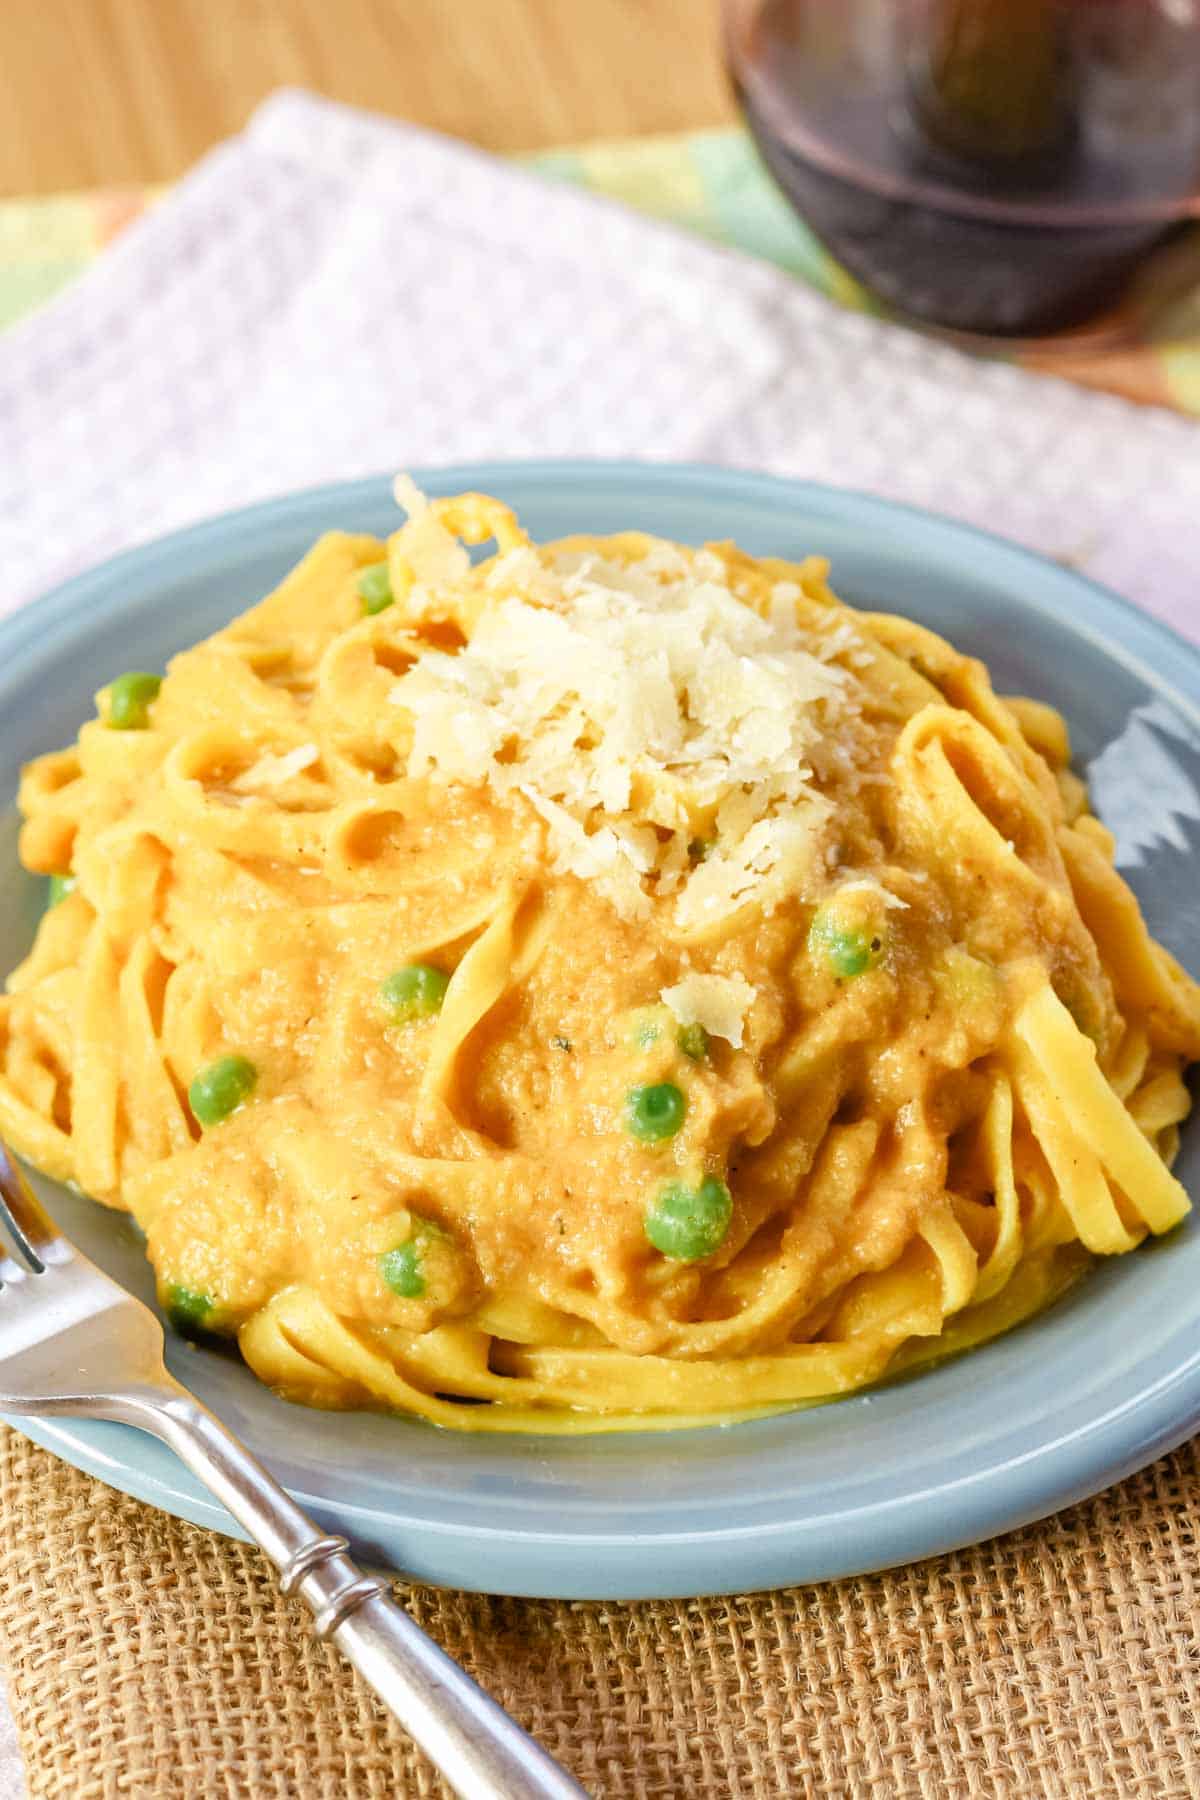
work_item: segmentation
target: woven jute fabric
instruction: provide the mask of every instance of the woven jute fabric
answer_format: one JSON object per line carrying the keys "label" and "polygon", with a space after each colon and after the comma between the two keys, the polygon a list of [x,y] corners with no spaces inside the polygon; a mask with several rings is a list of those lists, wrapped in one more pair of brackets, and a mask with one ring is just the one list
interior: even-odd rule
{"label": "woven jute fabric", "polygon": [[[404,1595],[416,1618],[599,1796],[662,1800],[738,1796],[1183,1796],[1200,1794],[1200,1623],[1195,1521],[1200,1499],[1200,1450],[1191,1445],[1093,1502],[985,1546],[883,1576],[746,1597],[619,1605],[521,1601],[412,1587]],[[437,1795],[440,1783],[337,1655],[312,1639],[303,1605],[280,1598],[269,1564],[255,1552],[151,1511],[66,1467],[13,1432],[0,1440],[0,1643],[34,1797],[160,1796],[182,1800]]]}

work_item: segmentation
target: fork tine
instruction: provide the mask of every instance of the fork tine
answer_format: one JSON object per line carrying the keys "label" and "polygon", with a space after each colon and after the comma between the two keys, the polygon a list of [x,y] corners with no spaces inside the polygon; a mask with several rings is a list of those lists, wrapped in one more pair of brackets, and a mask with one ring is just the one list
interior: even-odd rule
{"label": "fork tine", "polygon": [[41,1253],[63,1241],[56,1226],[35,1195],[4,1141],[0,1138],[0,1216],[7,1225],[18,1248],[33,1268],[39,1272],[45,1267]]}

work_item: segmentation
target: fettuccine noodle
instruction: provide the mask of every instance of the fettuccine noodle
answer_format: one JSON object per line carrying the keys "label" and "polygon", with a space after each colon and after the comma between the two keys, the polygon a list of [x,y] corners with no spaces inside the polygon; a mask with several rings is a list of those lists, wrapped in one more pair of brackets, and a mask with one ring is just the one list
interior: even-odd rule
{"label": "fettuccine noodle", "polygon": [[21,785],[23,863],[56,881],[33,948],[0,999],[0,1128],[39,1169],[136,1218],[167,1310],[182,1329],[235,1335],[250,1367],[283,1396],[321,1406],[389,1408],[466,1430],[589,1430],[686,1424],[832,1397],[1007,1328],[1056,1296],[1092,1256],[1120,1254],[1179,1223],[1189,1202],[1170,1170],[1200,1042],[1200,990],[1149,934],[1070,764],[1065,723],[1045,705],[995,695],[984,667],[909,620],[844,607],[816,557],[798,565],[627,534],[535,547],[502,504],[477,494],[429,504],[398,483],[411,517],[387,542],[331,532],[273,594],[155,676],[134,673],[109,683],[75,746],[31,763]]}

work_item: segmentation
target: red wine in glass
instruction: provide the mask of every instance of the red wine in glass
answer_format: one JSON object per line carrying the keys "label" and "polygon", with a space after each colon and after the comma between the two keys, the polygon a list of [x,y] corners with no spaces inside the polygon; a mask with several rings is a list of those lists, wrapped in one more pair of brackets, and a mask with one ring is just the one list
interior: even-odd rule
{"label": "red wine in glass", "polygon": [[725,0],[727,59],[752,133],[775,179],[834,256],[883,299],[911,315],[967,332],[1038,335],[1080,322],[1116,294],[1149,248],[1181,221],[1200,217],[1200,0]]}

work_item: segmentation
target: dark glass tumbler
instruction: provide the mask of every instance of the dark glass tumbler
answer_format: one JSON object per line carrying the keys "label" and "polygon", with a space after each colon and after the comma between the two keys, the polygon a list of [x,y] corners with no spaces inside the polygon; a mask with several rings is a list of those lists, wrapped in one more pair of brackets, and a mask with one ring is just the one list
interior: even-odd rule
{"label": "dark glass tumbler", "polygon": [[1116,294],[1149,248],[1183,220],[1200,217],[1200,0],[725,0],[726,57],[751,130],[776,180],[831,252],[882,299],[920,318],[975,333],[1045,333],[1081,321]]}

